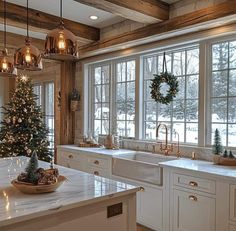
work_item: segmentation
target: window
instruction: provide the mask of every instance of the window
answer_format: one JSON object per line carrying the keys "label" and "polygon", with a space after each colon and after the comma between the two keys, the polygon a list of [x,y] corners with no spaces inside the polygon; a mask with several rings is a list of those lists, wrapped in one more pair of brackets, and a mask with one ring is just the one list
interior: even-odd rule
{"label": "window", "polygon": [[34,85],[34,92],[38,97],[37,101],[37,105],[41,105],[43,113],[45,114],[45,122],[49,130],[48,138],[50,143],[49,148],[53,150],[52,151],[54,150],[54,83],[52,82],[45,82],[41,83],[38,83]]}
{"label": "window", "polygon": [[236,69],[236,41],[224,41],[216,44],[212,44],[211,49],[212,58],[211,63],[211,76],[209,85],[210,87],[210,116],[211,128],[210,135],[208,143],[213,143],[215,129],[218,128],[221,135],[222,145],[227,146],[235,146],[236,134]]}
{"label": "window", "polygon": [[133,61],[121,62],[116,64],[116,101],[115,99],[116,107],[116,112],[117,118],[116,116],[117,131],[118,135],[124,137],[135,137],[135,61],[131,60]]}
{"label": "window", "polygon": [[[123,137],[135,137],[135,60],[130,60],[122,62],[114,63],[109,63],[95,66],[91,68],[92,77],[91,82],[91,91],[90,93],[92,101],[92,107],[91,109],[93,116],[91,119],[91,130],[92,134],[96,136],[100,134],[105,135],[110,133],[111,131]],[[114,73],[114,78],[111,77],[111,69],[115,70]]]}
{"label": "window", "polygon": [[[179,82],[179,92],[171,104],[167,105],[157,103],[150,97],[150,89],[151,79],[153,79],[153,74],[160,74],[163,70],[163,53],[153,55],[144,57],[143,61],[144,89],[144,139],[156,139],[156,128],[159,123],[166,123],[169,127],[169,140],[176,140],[175,131],[179,133],[181,142],[188,143],[198,143],[198,103],[199,81],[199,47],[191,47],[183,49],[169,52],[166,55],[167,71],[173,73],[177,78]],[[169,85],[162,84],[163,92]],[[163,136],[165,134],[159,134]]]}
{"label": "window", "polygon": [[94,67],[93,72],[92,87],[93,91],[92,92],[92,109],[94,116],[92,127],[93,127],[93,134],[95,135],[104,134],[102,135],[109,134],[110,130],[110,67],[109,65],[106,65],[102,66]]}
{"label": "window", "polygon": [[[91,70],[92,84],[90,89],[92,93],[92,103],[94,110],[94,116],[88,119],[95,126],[90,126],[92,132],[99,134],[118,133],[121,137],[139,139],[151,141],[156,139],[156,129],[159,123],[165,123],[168,127],[168,141],[177,141],[178,136],[174,133],[179,132],[180,142],[190,145],[209,146],[213,144],[214,132],[217,127],[220,132],[223,146],[230,147],[236,147],[236,64],[236,40],[234,35],[230,38],[215,38],[218,40],[202,40],[197,44],[174,47],[166,51],[167,71],[172,73],[177,77],[179,84],[179,91],[176,97],[169,105],[165,105],[157,103],[150,97],[150,87],[153,74],[160,74],[163,70],[163,51],[158,51],[134,56],[122,59],[108,61],[101,64],[90,65]],[[164,130],[160,129],[160,139],[165,139]],[[162,88],[164,93],[169,86],[163,83]],[[106,72],[107,78],[104,77]]]}

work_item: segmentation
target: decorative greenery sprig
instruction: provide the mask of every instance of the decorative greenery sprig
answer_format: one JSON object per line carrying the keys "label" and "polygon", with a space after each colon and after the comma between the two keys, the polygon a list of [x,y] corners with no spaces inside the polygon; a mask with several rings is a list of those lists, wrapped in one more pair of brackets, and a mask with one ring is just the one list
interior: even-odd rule
{"label": "decorative greenery sprig", "polygon": [[[179,85],[176,77],[173,75],[167,72],[164,72],[159,75],[155,74],[154,75],[154,79],[153,79],[150,87],[151,89],[151,96],[155,101],[159,103],[168,105],[172,100],[173,102],[173,98],[175,98],[177,93],[179,92]],[[168,88],[167,93],[165,97],[161,92],[161,84],[164,83],[165,83],[169,85],[169,90]]]}
{"label": "decorative greenery sprig", "polygon": [[74,88],[71,93],[70,96],[70,100],[77,101],[81,100],[80,99],[80,95],[78,91]]}

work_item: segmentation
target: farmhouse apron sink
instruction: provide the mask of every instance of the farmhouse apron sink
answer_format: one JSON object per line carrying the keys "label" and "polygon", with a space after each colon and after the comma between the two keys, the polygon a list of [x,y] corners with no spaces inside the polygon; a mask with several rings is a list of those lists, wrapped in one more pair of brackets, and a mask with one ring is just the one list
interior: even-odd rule
{"label": "farmhouse apron sink", "polygon": [[176,157],[169,156],[165,156],[162,154],[153,154],[142,152],[133,152],[135,153],[131,153],[121,154],[118,156],[113,157],[112,169],[112,173],[114,176],[118,176],[123,177],[130,179],[144,182],[156,185],[162,185],[162,169],[159,165],[160,162],[172,160],[176,159]]}

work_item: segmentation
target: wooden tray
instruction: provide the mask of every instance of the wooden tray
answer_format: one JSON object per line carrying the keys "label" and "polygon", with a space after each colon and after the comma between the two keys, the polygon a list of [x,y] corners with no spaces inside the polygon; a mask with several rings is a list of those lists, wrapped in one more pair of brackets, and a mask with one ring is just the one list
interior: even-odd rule
{"label": "wooden tray", "polygon": [[236,166],[236,158],[228,158],[220,157],[219,165],[230,166]]}
{"label": "wooden tray", "polygon": [[58,181],[54,184],[48,185],[35,185],[28,183],[22,182],[16,181],[18,180],[13,180],[11,183],[13,186],[23,193],[28,194],[37,194],[48,193],[56,191],[56,189],[62,185],[62,184],[66,179],[66,177],[61,175],[58,177]]}
{"label": "wooden tray", "polygon": [[214,155],[213,160],[214,164],[228,166],[236,166],[236,158],[225,158],[221,156],[217,155]]}

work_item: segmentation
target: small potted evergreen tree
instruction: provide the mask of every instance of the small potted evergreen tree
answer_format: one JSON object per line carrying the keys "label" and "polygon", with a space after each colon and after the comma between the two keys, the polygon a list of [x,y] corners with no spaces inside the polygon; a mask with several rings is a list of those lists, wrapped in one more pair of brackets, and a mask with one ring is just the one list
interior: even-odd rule
{"label": "small potted evergreen tree", "polygon": [[215,164],[219,164],[220,162],[220,156],[222,153],[223,147],[222,149],[221,140],[220,134],[218,128],[217,130],[216,128],[214,137],[213,152],[213,161]]}
{"label": "small potted evergreen tree", "polygon": [[77,111],[79,108],[79,104],[80,96],[78,91],[74,88],[71,93],[70,96],[70,103],[71,111]]}

